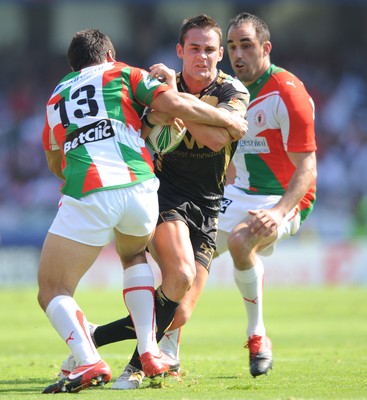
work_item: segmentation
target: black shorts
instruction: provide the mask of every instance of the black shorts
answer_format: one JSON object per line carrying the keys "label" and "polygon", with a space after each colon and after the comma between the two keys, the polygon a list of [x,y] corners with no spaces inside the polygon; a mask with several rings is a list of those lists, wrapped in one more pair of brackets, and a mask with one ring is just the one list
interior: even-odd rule
{"label": "black shorts", "polygon": [[209,272],[212,259],[217,245],[215,244],[218,230],[218,217],[204,216],[200,208],[195,205],[191,202],[185,202],[177,206],[177,204],[171,208],[166,205],[161,207],[160,203],[160,213],[157,225],[163,222],[178,220],[182,221],[188,226],[190,234],[190,238],[194,253],[195,260],[204,266]]}

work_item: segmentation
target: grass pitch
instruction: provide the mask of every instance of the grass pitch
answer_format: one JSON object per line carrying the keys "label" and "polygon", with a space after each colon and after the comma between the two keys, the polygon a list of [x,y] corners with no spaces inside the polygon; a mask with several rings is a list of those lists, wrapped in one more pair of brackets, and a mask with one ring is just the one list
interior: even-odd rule
{"label": "grass pitch", "polygon": [[[164,399],[177,400],[203,399],[290,400],[313,399],[367,399],[367,287],[351,287],[347,288],[308,288],[266,289],[264,301],[265,320],[268,334],[273,343],[274,369],[266,376],[253,379],[248,370],[248,350],[242,347],[246,337],[246,319],[241,298],[236,288],[218,289],[207,288],[204,292],[193,317],[183,330],[181,344],[182,379],[178,381],[172,378],[153,381],[146,379],[142,389],[130,391],[112,391],[109,384],[102,388],[95,388],[82,391],[78,394],[56,394],[60,397],[76,396],[87,399]],[[44,398],[41,394],[43,388],[53,382],[63,359],[67,356],[68,350],[51,326],[36,301],[36,289],[17,288],[0,290],[1,317],[0,342],[0,398],[30,400]],[[118,290],[93,289],[77,291],[76,299],[90,320],[96,323],[107,323],[127,313]],[[100,348],[100,353],[112,368],[114,379],[118,377],[133,351],[135,343],[131,341],[117,343]]]}

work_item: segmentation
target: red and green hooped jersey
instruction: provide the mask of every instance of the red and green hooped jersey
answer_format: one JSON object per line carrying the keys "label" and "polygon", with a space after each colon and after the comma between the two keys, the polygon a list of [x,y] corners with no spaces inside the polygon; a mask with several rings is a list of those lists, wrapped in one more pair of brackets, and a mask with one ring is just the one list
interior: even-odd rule
{"label": "red and green hooped jersey", "polygon": [[112,62],[89,67],[77,72],[73,72],[64,77],[55,89],[46,106],[46,122],[43,134],[44,150],[60,150],[63,158],[62,165],[65,182],[60,191],[72,197],[79,198],[96,191],[130,186],[154,177],[153,167],[150,155],[140,134],[141,123],[140,119],[145,107],[149,106],[158,93],[169,89],[168,85],[149,79],[147,71],[119,62]]}
{"label": "red and green hooped jersey", "polygon": [[[294,172],[295,168],[287,156],[287,152],[311,152],[316,150],[316,145],[314,125],[314,103],[303,84],[296,76],[285,70],[272,65],[267,72],[255,82],[248,87],[250,94],[250,100],[247,117],[250,128],[243,139],[239,141],[235,155],[233,159],[236,167],[236,177],[234,185],[251,194],[274,195],[283,195]],[[302,222],[311,211],[316,197],[316,181],[312,186],[299,204]]]}

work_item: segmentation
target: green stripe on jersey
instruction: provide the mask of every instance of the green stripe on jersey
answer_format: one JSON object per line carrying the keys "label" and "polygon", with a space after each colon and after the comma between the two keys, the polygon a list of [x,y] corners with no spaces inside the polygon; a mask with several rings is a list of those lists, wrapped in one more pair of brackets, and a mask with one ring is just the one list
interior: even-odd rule
{"label": "green stripe on jersey", "polygon": [[301,217],[301,225],[307,217],[312,211],[314,207],[314,204],[316,200],[316,193],[313,195],[315,196],[313,201],[310,202],[310,206],[309,207],[302,210],[301,211],[300,213]]}
{"label": "green stripe on jersey", "polygon": [[[250,178],[249,184],[250,188],[255,186],[258,190],[255,192],[258,194],[271,195],[269,194],[279,195],[283,195],[285,190],[280,184],[278,180],[266,163],[259,155],[255,154],[245,154],[245,162],[248,170],[252,171]],[[262,189],[262,182],[266,182],[267,188]]]}
{"label": "green stripe on jersey", "polygon": [[122,143],[118,143],[122,155],[125,163],[127,164],[130,170],[136,177],[138,181],[143,181],[154,176],[152,171],[147,163],[141,155],[129,147]]}
{"label": "green stripe on jersey", "polygon": [[[125,86],[124,90],[127,90],[128,96],[129,99],[142,99],[139,95],[138,90],[137,88],[137,93],[133,94],[133,89],[131,85],[131,68],[123,68],[122,73],[122,80]],[[132,107],[139,116],[142,115],[144,110],[145,106],[138,103],[138,101],[133,101],[129,100],[129,105]]]}
{"label": "green stripe on jersey", "polygon": [[263,87],[270,78],[271,76],[280,72],[284,71],[285,70],[272,64],[268,70],[257,80],[247,87],[250,93],[250,101],[252,101],[257,98],[258,94]]}
{"label": "green stripe on jersey", "polygon": [[82,191],[86,177],[88,171],[93,161],[88,152],[85,146],[79,146],[66,154],[67,161],[65,171],[64,169],[64,174],[66,178],[66,183],[62,189],[62,192],[72,197],[76,198],[80,198],[85,194]]}
{"label": "green stripe on jersey", "polygon": [[119,102],[116,101],[117,93],[119,94],[120,99],[122,99],[122,81],[119,77],[119,79],[114,79],[110,81],[105,85],[103,87],[103,97],[105,106],[107,113],[109,119],[115,119],[124,123],[125,125],[125,117],[122,111],[121,101]]}

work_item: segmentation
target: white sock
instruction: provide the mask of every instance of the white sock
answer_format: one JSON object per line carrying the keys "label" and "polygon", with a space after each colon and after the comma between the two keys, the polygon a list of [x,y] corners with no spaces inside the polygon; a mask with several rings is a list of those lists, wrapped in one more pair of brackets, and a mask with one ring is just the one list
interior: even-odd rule
{"label": "white sock", "polygon": [[170,356],[170,357],[178,360],[179,358],[179,346],[181,330],[181,327],[180,327],[173,330],[166,331],[163,337],[160,342],[160,346],[161,350]]}
{"label": "white sock", "polygon": [[155,330],[156,325],[155,314],[155,300],[154,277],[151,269],[148,264],[138,264],[129,268],[124,271],[124,291],[123,289],[124,300],[133,321],[138,342],[138,350],[141,355],[148,351],[155,355],[159,354],[159,350],[156,339]]}
{"label": "white sock", "polygon": [[74,299],[69,296],[61,295],[54,297],[47,307],[46,314],[53,326],[69,347],[76,361],[77,365],[84,365],[93,364],[99,361],[101,358],[93,343],[90,335],[88,323],[83,313]]}
{"label": "white sock", "polygon": [[241,271],[234,267],[234,277],[237,286],[242,295],[247,312],[248,321],[247,334],[250,337],[254,335],[265,336],[265,328],[263,320],[262,306],[263,300],[263,286],[264,268],[261,260],[257,257],[257,261],[254,267],[248,270]]}

